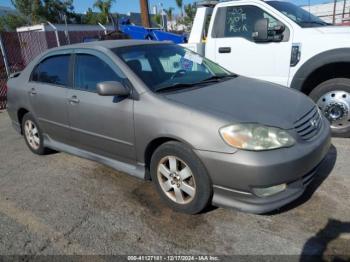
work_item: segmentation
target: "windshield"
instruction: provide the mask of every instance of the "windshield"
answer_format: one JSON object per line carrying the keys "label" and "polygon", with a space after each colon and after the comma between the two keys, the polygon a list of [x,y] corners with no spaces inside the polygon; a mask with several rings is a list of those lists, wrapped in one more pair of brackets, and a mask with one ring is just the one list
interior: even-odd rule
{"label": "windshield", "polygon": [[295,22],[302,27],[318,27],[330,25],[324,21],[308,12],[300,7],[288,2],[276,1],[267,1],[268,4],[276,9],[291,19]]}
{"label": "windshield", "polygon": [[232,74],[213,62],[193,52],[178,45],[172,44],[153,44],[151,45],[141,45],[117,48],[113,50],[150,89],[155,92],[162,90],[170,89],[171,87],[184,88],[192,86],[201,83],[206,83],[232,76]]}

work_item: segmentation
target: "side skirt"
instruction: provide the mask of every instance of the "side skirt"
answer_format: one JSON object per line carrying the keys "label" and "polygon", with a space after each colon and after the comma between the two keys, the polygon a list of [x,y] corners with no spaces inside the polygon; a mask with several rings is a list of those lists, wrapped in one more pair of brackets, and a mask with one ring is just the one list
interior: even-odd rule
{"label": "side skirt", "polygon": [[45,133],[44,138],[44,146],[52,149],[70,154],[97,162],[103,164],[112,168],[118,171],[126,173],[141,179],[145,179],[145,168],[143,164],[139,164],[135,165],[129,164],[102,156],[93,153],[71,146],[61,143],[51,139]]}

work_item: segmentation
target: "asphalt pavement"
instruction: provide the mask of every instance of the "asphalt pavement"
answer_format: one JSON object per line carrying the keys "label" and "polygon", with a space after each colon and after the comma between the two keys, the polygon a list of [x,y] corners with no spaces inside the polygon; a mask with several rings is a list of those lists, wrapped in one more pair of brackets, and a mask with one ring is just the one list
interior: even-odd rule
{"label": "asphalt pavement", "polygon": [[193,216],[176,213],[165,206],[156,193],[151,182],[146,182],[111,169],[100,164],[63,153],[58,153],[45,156],[34,155],[27,148],[22,137],[15,132],[11,126],[7,113],[3,111],[0,116],[0,255],[22,254],[35,255],[70,254],[100,255],[123,254],[146,254],[150,255],[169,254],[264,255],[288,254],[293,255],[305,254],[350,255],[350,139],[333,139],[333,145],[317,177],[303,197],[282,209],[267,215],[256,215],[244,213],[231,209],[213,208],[202,214]]}

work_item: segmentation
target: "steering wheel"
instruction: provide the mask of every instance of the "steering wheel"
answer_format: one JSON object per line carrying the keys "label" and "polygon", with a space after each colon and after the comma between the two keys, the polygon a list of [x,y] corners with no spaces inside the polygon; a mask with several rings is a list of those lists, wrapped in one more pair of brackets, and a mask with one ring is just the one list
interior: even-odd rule
{"label": "steering wheel", "polygon": [[181,69],[177,71],[171,76],[171,80],[173,80],[173,79],[183,75],[187,73],[187,71],[183,69]]}

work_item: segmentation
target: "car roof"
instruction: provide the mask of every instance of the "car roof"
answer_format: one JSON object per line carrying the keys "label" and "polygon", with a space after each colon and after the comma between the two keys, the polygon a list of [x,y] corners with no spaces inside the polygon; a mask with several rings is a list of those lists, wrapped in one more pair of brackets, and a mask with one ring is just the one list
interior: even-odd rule
{"label": "car roof", "polygon": [[158,41],[144,40],[106,40],[102,41],[93,41],[91,42],[74,44],[58,47],[53,49],[57,50],[61,50],[75,48],[105,48],[110,49],[122,47],[133,46],[141,45],[164,44],[168,44],[172,42],[166,41],[161,41],[163,42]]}

